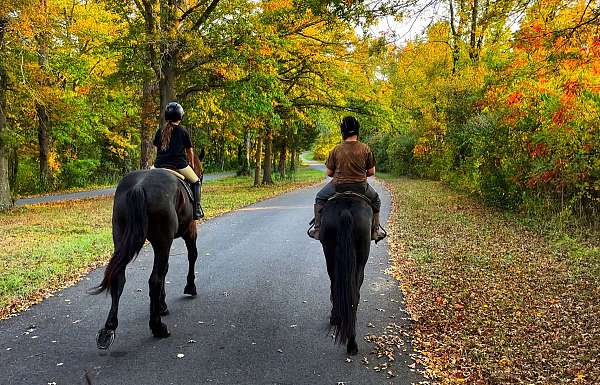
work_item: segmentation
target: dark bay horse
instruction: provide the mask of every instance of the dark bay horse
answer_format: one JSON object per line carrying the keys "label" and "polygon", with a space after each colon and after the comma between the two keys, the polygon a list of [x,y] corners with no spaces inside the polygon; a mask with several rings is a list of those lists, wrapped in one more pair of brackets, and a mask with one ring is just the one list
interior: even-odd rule
{"label": "dark bay horse", "polygon": [[330,297],[332,304],[330,324],[334,331],[336,343],[347,344],[347,353],[353,355],[357,354],[358,350],[355,327],[356,323],[356,314],[360,296],[360,289],[364,279],[364,269],[369,256],[371,239],[371,226],[373,213],[370,204],[363,199],[350,195],[342,195],[327,202],[322,212],[320,238],[325,256],[328,274],[331,282],[331,292]]}
{"label": "dark bay horse", "polygon": [[[114,252],[106,268],[102,282],[92,293],[97,294],[108,290],[111,294],[112,304],[104,327],[97,334],[97,345],[98,349],[106,349],[112,344],[118,324],[117,316],[120,298],[126,281],[125,271],[128,263],[132,261],[142,248],[146,239],[151,243],[154,253],[154,264],[149,280],[150,310],[149,325],[154,337],[163,338],[170,336],[167,326],[161,322],[161,316],[169,313],[165,300],[165,277],[167,273],[170,249],[174,239],[180,237],[184,239],[188,254],[189,269],[184,293],[193,296],[197,294],[195,283],[194,269],[197,256],[196,237],[196,223],[193,219],[193,200],[188,196],[185,187],[173,173],[164,169],[152,169],[131,172],[120,181],[115,192],[112,219],[112,229]],[[202,179],[201,162],[197,157],[195,173]]]}

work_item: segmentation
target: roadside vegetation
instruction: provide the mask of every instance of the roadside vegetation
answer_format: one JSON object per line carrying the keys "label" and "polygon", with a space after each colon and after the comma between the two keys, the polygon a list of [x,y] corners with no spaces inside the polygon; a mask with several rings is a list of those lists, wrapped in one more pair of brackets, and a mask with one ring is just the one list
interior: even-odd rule
{"label": "roadside vegetation", "polygon": [[[55,291],[77,281],[83,274],[107,261],[112,251],[111,223],[112,197],[34,205],[16,208],[0,214],[0,319],[24,309]],[[290,190],[313,184],[323,180],[323,173],[316,170],[301,168],[297,172],[275,182],[272,186],[252,187],[252,179],[248,177],[236,177],[206,182],[203,188],[203,206],[207,219]]]}
{"label": "roadside vegetation", "polygon": [[600,235],[586,226],[551,226],[548,221],[507,213],[487,207],[439,182],[404,178],[398,179],[390,178],[387,183],[393,194],[394,208],[389,225],[391,231],[390,248],[393,266],[390,273],[400,281],[408,309],[415,322],[415,349],[423,353],[423,363],[432,377],[437,377],[442,384],[466,383],[471,384],[595,384],[600,375],[597,359],[600,353]]}

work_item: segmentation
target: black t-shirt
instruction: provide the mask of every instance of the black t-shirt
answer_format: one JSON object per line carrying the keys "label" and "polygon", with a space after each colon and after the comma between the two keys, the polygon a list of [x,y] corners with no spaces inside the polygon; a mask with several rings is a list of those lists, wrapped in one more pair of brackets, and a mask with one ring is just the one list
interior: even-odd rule
{"label": "black t-shirt", "polygon": [[169,145],[166,150],[162,150],[160,142],[161,134],[161,129],[157,130],[153,143],[157,148],[157,154],[154,166],[158,168],[170,166],[178,169],[182,169],[188,166],[187,156],[186,155],[185,150],[192,147],[191,140],[189,134],[185,128],[174,124]]}

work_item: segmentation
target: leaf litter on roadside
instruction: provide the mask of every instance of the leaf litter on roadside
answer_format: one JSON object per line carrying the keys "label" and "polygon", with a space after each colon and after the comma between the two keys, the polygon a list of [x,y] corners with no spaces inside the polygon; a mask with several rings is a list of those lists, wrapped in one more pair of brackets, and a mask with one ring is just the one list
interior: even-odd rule
{"label": "leaf litter on roadside", "polygon": [[[498,211],[484,207],[471,199],[454,192],[439,182],[399,179],[387,183],[393,195],[393,212],[388,223],[390,253],[393,265],[389,273],[397,279],[404,294],[407,308],[414,322],[414,346],[423,356],[419,362],[425,364],[428,375],[443,384],[505,384],[512,383],[545,384],[592,383],[600,377],[600,286],[591,261],[582,261],[573,268],[573,261],[568,253],[531,229],[506,218]],[[373,335],[377,356],[388,356],[387,342]]]}

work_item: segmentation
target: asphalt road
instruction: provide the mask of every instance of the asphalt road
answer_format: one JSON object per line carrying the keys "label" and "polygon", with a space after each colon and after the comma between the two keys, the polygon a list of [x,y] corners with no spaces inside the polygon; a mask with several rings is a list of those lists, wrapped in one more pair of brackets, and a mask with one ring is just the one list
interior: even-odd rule
{"label": "asphalt road", "polygon": [[[15,201],[15,207],[41,203],[45,203],[61,201],[82,199],[99,197],[104,196],[113,196],[117,187],[109,187],[107,188],[98,189],[62,194],[64,193],[25,198],[19,199]],[[203,181],[207,181],[221,179],[235,175],[235,172],[224,172],[220,173],[216,173],[204,175]]]}
{"label": "asphalt road", "polygon": [[[94,384],[217,384],[409,384],[423,380],[407,366],[413,362],[406,353],[401,353],[392,367],[397,377],[388,378],[384,372],[375,372],[373,368],[379,360],[369,353],[373,346],[362,339],[363,335],[382,333],[389,322],[408,323],[401,307],[401,293],[396,282],[382,272],[388,267],[387,245],[383,242],[372,246],[357,321],[359,355],[346,362],[345,346],[334,345],[327,331],[329,304],[329,282],[320,243],[305,236],[306,224],[312,216],[312,202],[318,188],[309,188],[295,191],[213,219],[200,225],[198,242],[199,258],[196,266],[198,297],[191,299],[183,295],[187,265],[184,243],[178,239],[173,246],[167,282],[167,301],[171,314],[163,318],[173,335],[166,339],[153,339],[148,326],[149,299],[147,282],[152,264],[152,250],[148,245],[127,269],[127,281],[121,302],[116,340],[109,351],[98,351],[94,342],[97,330],[103,326],[109,307],[109,297],[87,295],[86,290],[99,283],[104,269],[93,271],[78,284],[62,291],[18,316],[0,322],[0,384],[83,384],[86,370]],[[391,197],[376,184],[382,196],[384,218],[388,213]],[[365,355],[369,361],[369,369],[360,362]]]}

